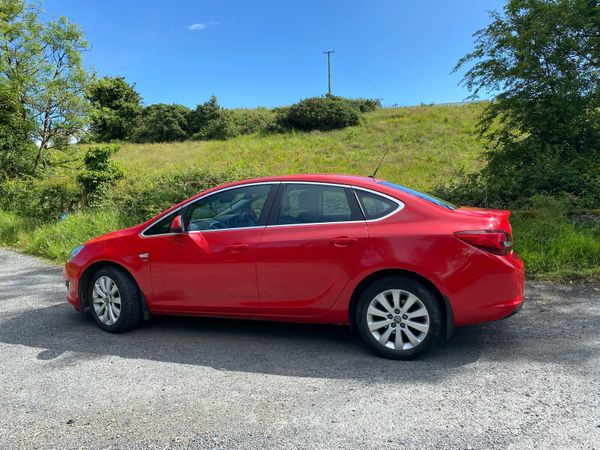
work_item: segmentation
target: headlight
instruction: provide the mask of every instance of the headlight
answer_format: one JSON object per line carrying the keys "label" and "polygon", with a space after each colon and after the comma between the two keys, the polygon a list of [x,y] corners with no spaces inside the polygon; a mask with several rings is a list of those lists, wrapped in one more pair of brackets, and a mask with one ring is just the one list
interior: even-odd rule
{"label": "headlight", "polygon": [[68,260],[72,260],[84,247],[83,245],[78,245],[80,246],[75,247],[71,252]]}

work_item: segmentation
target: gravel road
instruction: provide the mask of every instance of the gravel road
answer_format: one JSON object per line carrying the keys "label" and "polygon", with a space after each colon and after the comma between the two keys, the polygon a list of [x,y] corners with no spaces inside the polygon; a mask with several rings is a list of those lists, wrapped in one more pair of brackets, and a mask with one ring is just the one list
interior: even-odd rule
{"label": "gravel road", "polygon": [[600,290],[598,286],[528,284],[524,310],[508,320],[456,330],[452,339],[425,357],[413,362],[394,362],[372,356],[349,330],[337,327],[183,318],[155,318],[130,333],[119,335],[104,334],[87,316],[78,313],[65,302],[61,268],[0,248],[0,448],[46,448],[50,447],[257,448],[600,448]]}

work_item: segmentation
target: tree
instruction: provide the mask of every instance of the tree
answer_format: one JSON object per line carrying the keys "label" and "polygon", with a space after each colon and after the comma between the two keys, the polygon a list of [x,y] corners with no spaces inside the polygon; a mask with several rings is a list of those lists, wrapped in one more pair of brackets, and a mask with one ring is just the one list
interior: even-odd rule
{"label": "tree", "polygon": [[188,136],[188,118],[190,111],[186,106],[174,104],[155,104],[147,107],[143,111],[131,133],[131,139],[135,142],[163,142],[184,141]]}
{"label": "tree", "polygon": [[218,103],[216,96],[211,96],[208,101],[196,107],[189,115],[189,125],[192,138],[198,140],[225,139],[234,135],[233,126],[233,118],[229,111],[224,110]]}
{"label": "tree", "polygon": [[564,192],[597,199],[600,191],[600,8],[597,0],[509,0],[502,13],[491,12],[491,23],[475,34],[475,49],[458,62],[456,69],[468,67],[463,82],[475,99],[481,91],[497,94],[490,103],[480,123],[482,133],[489,142],[488,163],[479,180],[496,202],[505,204],[512,199],[522,198],[538,193],[556,194]]}
{"label": "tree", "polygon": [[96,139],[100,141],[122,140],[128,137],[135,121],[142,111],[141,96],[135,89],[133,85],[128,84],[123,77],[103,77],[92,82],[86,95],[94,107],[91,113],[91,127]]}
{"label": "tree", "polygon": [[24,0],[3,0],[0,6],[0,80],[8,84],[22,107],[21,112],[23,120],[32,119],[36,125],[32,127],[29,138],[38,144],[31,171],[34,176],[40,167],[47,163],[48,154],[52,149],[61,148],[81,136],[85,128],[88,103],[84,95],[90,76],[83,67],[81,52],[87,49],[87,44],[79,27],[69,22],[65,17],[47,22],[42,21],[39,7],[27,5]]}
{"label": "tree", "polygon": [[35,146],[29,139],[29,135],[31,123],[27,119],[22,113],[22,109],[15,94],[6,83],[0,83],[0,182],[5,178],[13,178],[31,173],[32,167],[32,162],[35,157]]}

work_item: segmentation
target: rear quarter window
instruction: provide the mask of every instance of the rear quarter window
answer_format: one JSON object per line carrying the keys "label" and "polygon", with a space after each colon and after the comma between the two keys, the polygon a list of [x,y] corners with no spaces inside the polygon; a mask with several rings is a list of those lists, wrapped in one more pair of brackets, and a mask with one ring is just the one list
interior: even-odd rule
{"label": "rear quarter window", "polygon": [[399,204],[391,199],[369,192],[356,189],[355,191],[360,204],[367,220],[379,219],[388,215],[399,208]]}

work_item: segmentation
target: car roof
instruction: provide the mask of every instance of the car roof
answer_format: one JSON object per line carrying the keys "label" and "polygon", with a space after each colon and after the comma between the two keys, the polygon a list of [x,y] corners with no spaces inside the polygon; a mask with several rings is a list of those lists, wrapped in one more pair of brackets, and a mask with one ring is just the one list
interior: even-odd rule
{"label": "car roof", "polygon": [[373,187],[384,180],[376,179],[371,177],[343,174],[294,174],[290,175],[263,177],[241,180],[230,185],[264,182],[278,182],[282,181],[287,182],[317,182],[342,184],[366,187]]}

